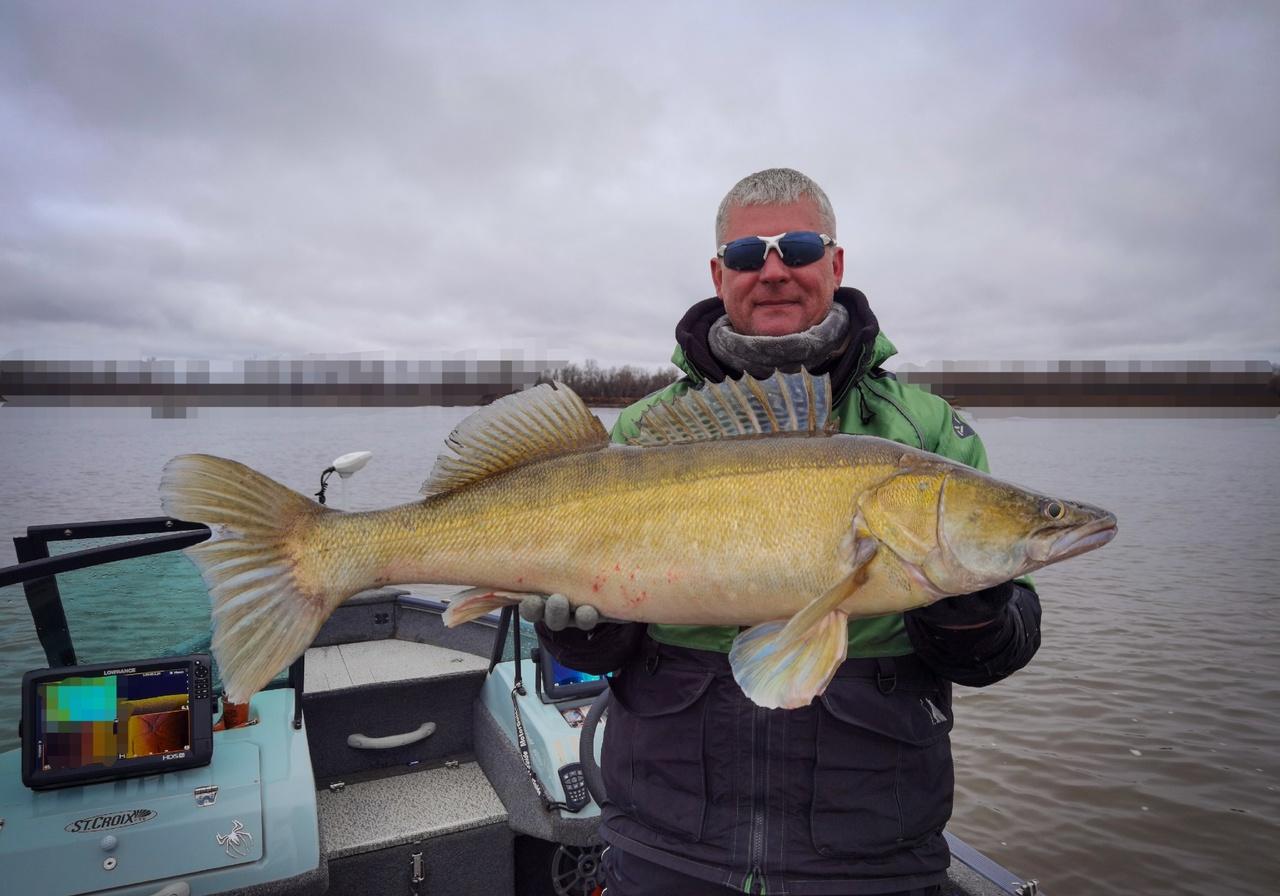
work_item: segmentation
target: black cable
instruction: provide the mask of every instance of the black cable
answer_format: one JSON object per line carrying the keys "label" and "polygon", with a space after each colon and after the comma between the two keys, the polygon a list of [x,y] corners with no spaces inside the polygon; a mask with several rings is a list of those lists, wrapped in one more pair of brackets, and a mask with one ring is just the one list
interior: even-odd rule
{"label": "black cable", "polygon": [[522,681],[522,667],[523,663],[521,641],[521,627],[517,619],[512,628],[515,666],[514,677],[514,686],[519,695],[523,696],[527,693]]}
{"label": "black cable", "polygon": [[489,664],[488,672],[492,673],[497,664],[502,661],[502,655],[508,630],[515,612],[515,606],[509,605],[501,609],[498,630],[495,636]]}
{"label": "black cable", "polygon": [[330,475],[336,471],[335,467],[331,466],[324,470],[321,475],[320,490],[315,495],[321,505],[326,504],[325,493],[327,486],[327,481]]}

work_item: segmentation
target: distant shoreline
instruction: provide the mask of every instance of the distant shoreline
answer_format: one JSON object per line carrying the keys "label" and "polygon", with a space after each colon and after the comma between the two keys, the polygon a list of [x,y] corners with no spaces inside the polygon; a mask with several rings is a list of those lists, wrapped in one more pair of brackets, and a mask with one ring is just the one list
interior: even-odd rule
{"label": "distant shoreline", "polygon": [[1088,362],[1041,370],[913,370],[899,373],[898,378],[944,397],[958,407],[1175,409],[1210,408],[1280,408],[1280,379],[1267,362],[1248,362],[1221,369],[1209,363],[1169,364],[1110,368]]}
{"label": "distant shoreline", "polygon": [[[208,364],[179,367],[173,362],[100,362],[0,361],[0,399],[16,406],[57,407],[150,406],[158,417],[198,407],[358,407],[479,406],[546,380],[546,373],[534,365],[505,362],[471,362],[464,366],[411,362],[309,361],[240,363],[230,370],[210,373]],[[1155,409],[1236,408],[1280,409],[1280,379],[1269,362],[1169,362],[1150,364],[1103,362],[1063,362],[1053,366],[1007,365],[1014,369],[908,368],[894,374],[901,380],[937,394],[961,408],[1034,408]],[[666,376],[650,375],[648,381],[619,383],[614,371],[592,371],[597,381],[575,385],[586,404],[599,407],[623,407],[643,397]]]}

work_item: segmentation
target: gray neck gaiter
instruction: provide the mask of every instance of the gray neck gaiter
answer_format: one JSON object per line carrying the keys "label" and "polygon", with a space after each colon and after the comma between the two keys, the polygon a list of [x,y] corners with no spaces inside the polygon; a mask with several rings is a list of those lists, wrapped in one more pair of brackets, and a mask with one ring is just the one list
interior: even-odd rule
{"label": "gray neck gaiter", "polygon": [[848,338],[849,318],[847,310],[840,303],[833,303],[832,308],[824,319],[808,329],[799,333],[780,336],[744,336],[732,329],[727,316],[723,316],[711,326],[709,333],[709,346],[714,356],[723,363],[734,369],[744,371],[759,379],[767,378],[777,369],[795,373],[801,365],[814,368],[837,352]]}

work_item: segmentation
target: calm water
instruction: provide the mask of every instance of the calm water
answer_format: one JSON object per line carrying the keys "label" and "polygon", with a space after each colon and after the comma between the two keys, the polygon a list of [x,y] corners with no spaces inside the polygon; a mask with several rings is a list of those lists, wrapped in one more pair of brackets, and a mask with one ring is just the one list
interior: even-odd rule
{"label": "calm water", "polygon": [[[958,791],[954,830],[1015,871],[1038,878],[1049,893],[1271,894],[1280,872],[1280,588],[1276,556],[1280,537],[1280,422],[1243,419],[989,419],[980,414],[976,424],[1002,477],[1108,507],[1120,517],[1120,536],[1109,547],[1037,575],[1045,607],[1044,645],[1031,667],[989,690],[960,689],[955,736]],[[13,561],[11,538],[32,524],[160,514],[156,488],[162,463],[177,452],[202,451],[235,457],[308,494],[316,491],[319,472],[337,455],[360,448],[375,451],[375,459],[344,488],[335,481],[330,493],[334,506],[359,509],[412,500],[447,432],[467,412],[463,409],[212,409],[186,420],[151,420],[145,410],[29,409],[0,408],[0,566]],[[190,572],[181,557],[157,570],[153,593],[134,593],[106,578],[77,583],[120,595],[96,620],[71,612],[78,647],[83,639],[176,643],[175,631],[198,623],[204,608],[166,611],[166,600]],[[16,675],[43,664],[20,589],[0,590],[0,748],[14,745]]]}

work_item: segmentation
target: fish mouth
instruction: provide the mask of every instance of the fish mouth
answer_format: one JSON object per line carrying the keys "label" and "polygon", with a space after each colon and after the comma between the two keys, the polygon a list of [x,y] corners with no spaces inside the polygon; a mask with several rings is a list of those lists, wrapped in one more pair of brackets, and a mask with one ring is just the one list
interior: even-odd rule
{"label": "fish mouth", "polygon": [[1111,541],[1118,533],[1117,520],[1113,514],[1109,513],[1092,522],[1070,530],[1054,541],[1048,553],[1047,563],[1053,563],[1079,555],[1103,546]]}

